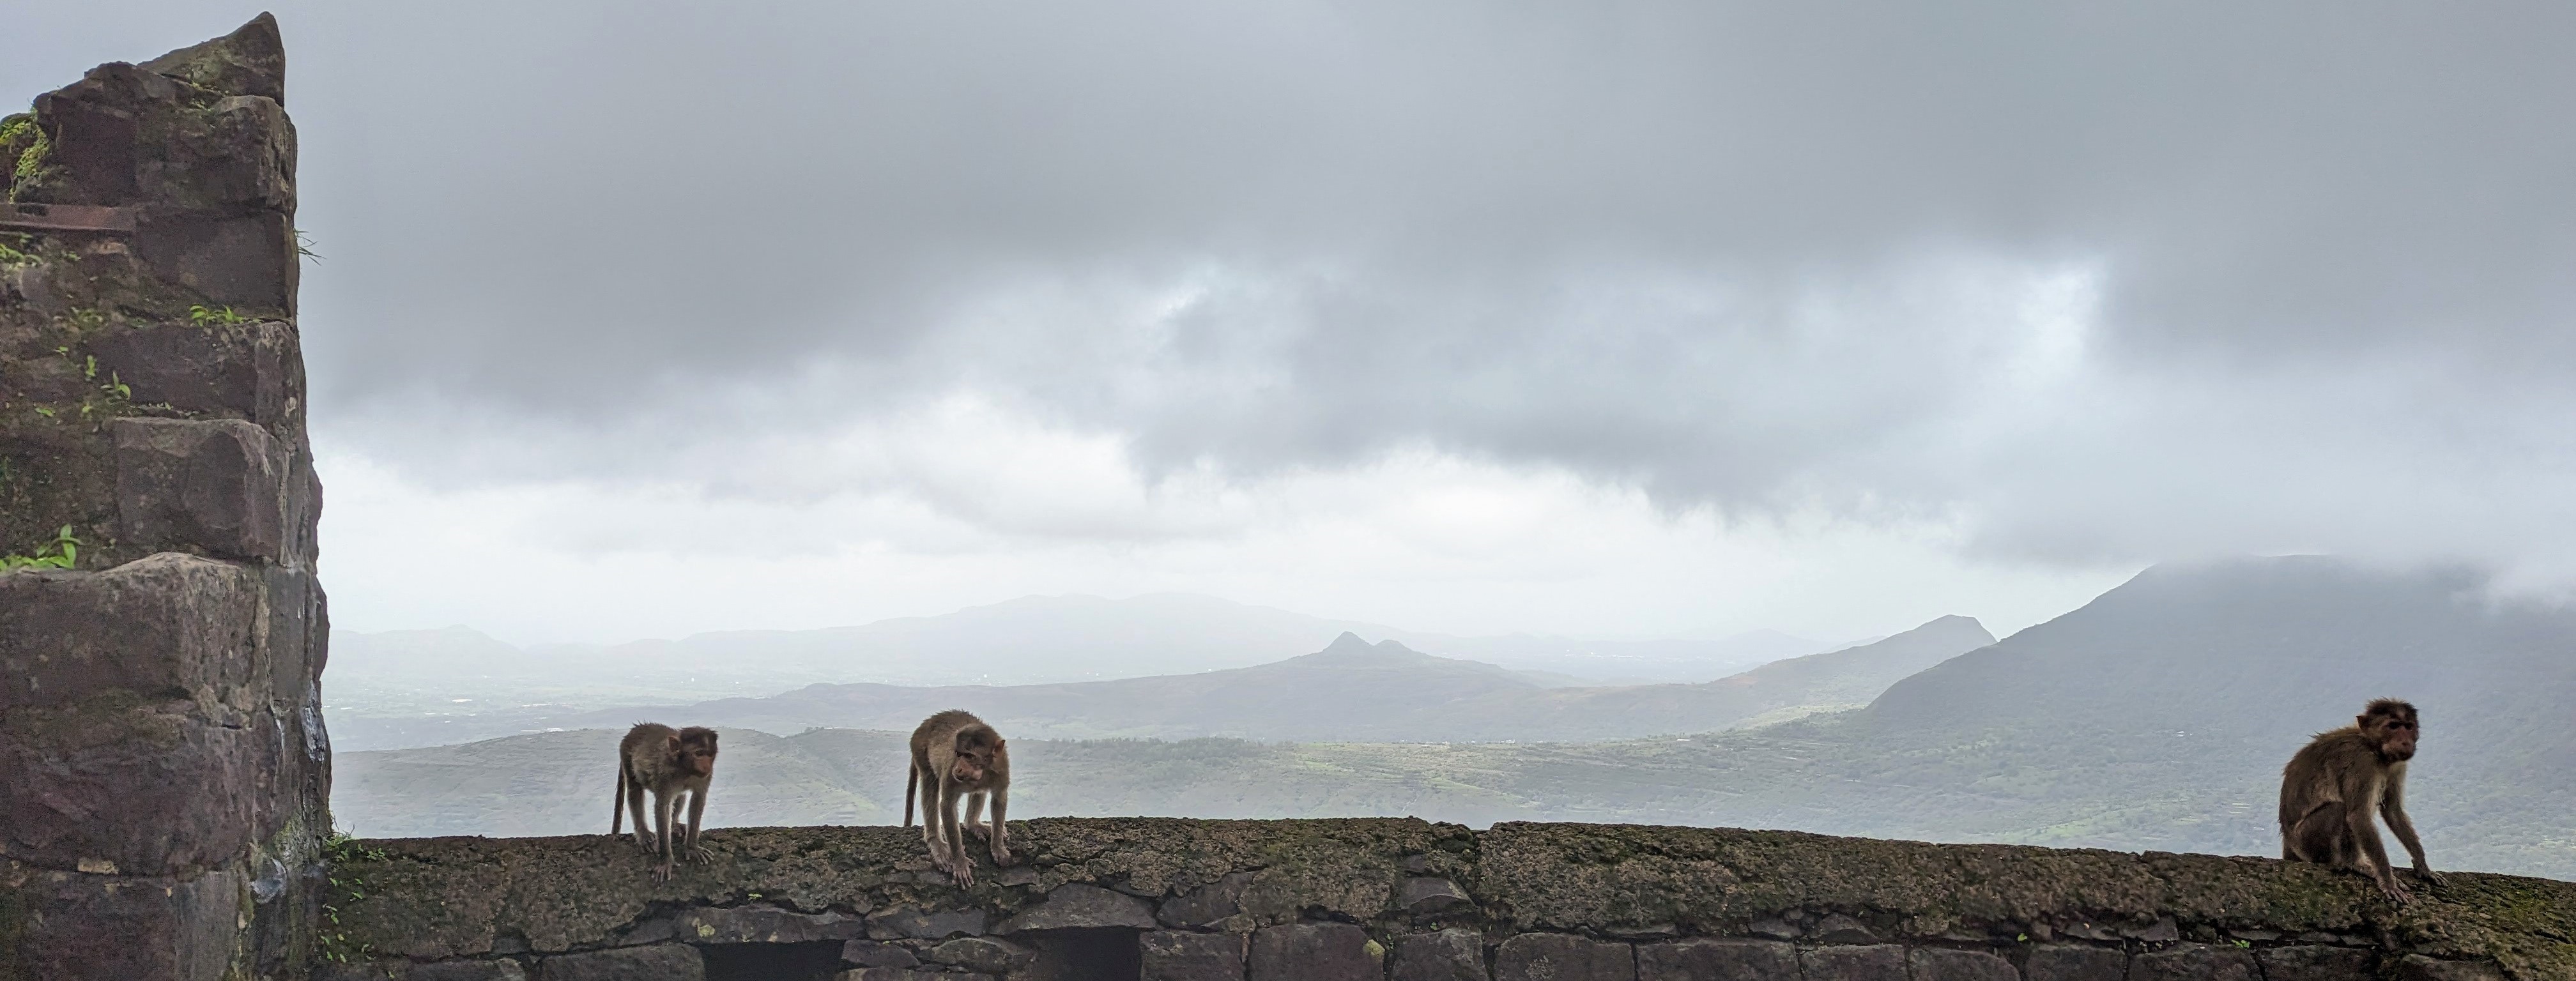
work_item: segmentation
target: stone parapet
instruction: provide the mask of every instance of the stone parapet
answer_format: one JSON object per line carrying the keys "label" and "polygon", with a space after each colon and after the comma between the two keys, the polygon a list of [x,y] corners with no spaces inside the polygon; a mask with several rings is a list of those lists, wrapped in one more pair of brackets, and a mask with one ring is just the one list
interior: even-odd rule
{"label": "stone parapet", "polygon": [[353,842],[336,861],[334,964],[317,978],[549,976],[615,951],[666,966],[630,977],[955,981],[1040,978],[1559,981],[1801,978],[1807,981],[2082,981],[2576,978],[2576,883],[2458,872],[2405,908],[2388,905],[2361,878],[2260,858],[1876,841],[1782,831],[1508,823],[1483,831],[1406,819],[1211,821],[1176,819],[1039,819],[1016,824],[1011,839],[1026,860],[960,891],[926,862],[917,831],[884,827],[719,829],[707,835],[714,860],[656,884],[640,849],[605,835],[538,839],[447,838]]}

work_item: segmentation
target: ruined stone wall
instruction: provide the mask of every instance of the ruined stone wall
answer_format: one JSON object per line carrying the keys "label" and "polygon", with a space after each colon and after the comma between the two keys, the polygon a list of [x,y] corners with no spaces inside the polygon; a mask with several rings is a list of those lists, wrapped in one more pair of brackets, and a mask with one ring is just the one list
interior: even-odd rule
{"label": "ruined stone wall", "polygon": [[1887,842],[1796,833],[1630,826],[1502,824],[1484,832],[1409,819],[1210,821],[1171,819],[1041,819],[1015,824],[1016,867],[982,869],[977,886],[960,891],[928,866],[917,831],[882,827],[712,830],[713,861],[656,884],[640,848],[604,835],[540,839],[445,838],[353,842],[339,855],[332,906],[350,960],[317,973],[324,981],[995,981],[2081,981],[2576,978],[2576,883],[2458,872],[2396,908],[2358,877],[2258,858]]}
{"label": "ruined stone wall", "polygon": [[142,64],[107,63],[0,124],[0,441],[0,604],[0,980],[302,978],[320,908],[330,758],[317,695],[328,632],[313,536],[321,498],[306,437],[302,362],[294,317],[299,252],[293,224],[295,135],[284,109],[284,55],[275,23],[264,15],[234,34]]}

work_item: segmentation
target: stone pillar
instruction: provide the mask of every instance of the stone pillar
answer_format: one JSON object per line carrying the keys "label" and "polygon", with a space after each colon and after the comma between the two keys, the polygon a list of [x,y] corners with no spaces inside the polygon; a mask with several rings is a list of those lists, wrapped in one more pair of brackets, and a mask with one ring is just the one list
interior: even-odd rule
{"label": "stone pillar", "polygon": [[274,21],[265,14],[232,34],[140,64],[106,63],[0,125],[0,461],[0,787],[0,979],[299,979],[318,955],[330,766],[317,689],[329,632],[313,534],[321,502],[304,421],[304,376],[294,315],[299,253],[293,224],[295,133],[284,109],[283,49]]}

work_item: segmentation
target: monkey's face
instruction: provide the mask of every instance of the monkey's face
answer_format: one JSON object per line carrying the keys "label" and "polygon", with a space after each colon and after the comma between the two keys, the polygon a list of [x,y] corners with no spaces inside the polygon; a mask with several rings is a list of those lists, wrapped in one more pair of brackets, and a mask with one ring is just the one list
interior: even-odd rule
{"label": "monkey's face", "polygon": [[2382,714],[2365,715],[2359,719],[2360,728],[2376,746],[2381,757],[2394,762],[2405,762],[2415,754],[2419,731],[2417,718],[2412,712],[2393,712]]}
{"label": "monkey's face", "polygon": [[683,768],[693,775],[703,777],[711,776],[713,767],[718,752],[713,746],[692,746],[685,750],[682,756]]}
{"label": "monkey's face", "polygon": [[955,758],[951,773],[952,779],[962,782],[973,783],[984,781],[988,768],[987,752],[979,749],[960,750]]}

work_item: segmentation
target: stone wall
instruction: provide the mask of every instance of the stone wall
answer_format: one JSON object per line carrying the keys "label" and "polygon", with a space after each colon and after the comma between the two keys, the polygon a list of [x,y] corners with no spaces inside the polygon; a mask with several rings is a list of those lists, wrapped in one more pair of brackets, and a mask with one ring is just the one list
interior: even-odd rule
{"label": "stone wall", "polygon": [[1484,832],[1408,819],[1250,821],[1043,819],[1014,824],[1015,867],[983,870],[975,887],[959,891],[929,867],[916,830],[875,827],[714,830],[707,836],[715,858],[658,885],[640,848],[604,835],[545,839],[449,838],[352,842],[338,854],[333,914],[345,962],[316,974],[327,981],[571,981],[598,978],[701,981],[1130,981],[1680,981],[1684,979],[1803,979],[1807,981],[2311,981],[2576,977],[2576,883],[2457,872],[2402,909],[2386,903],[2359,877],[2259,858],[1888,842],[1795,833],[1629,826],[1502,824]]}
{"label": "stone wall", "polygon": [[283,53],[275,23],[264,15],[233,34],[141,64],[108,63],[0,121],[0,385],[0,554],[14,571],[0,572],[0,979],[302,978],[321,901],[330,757],[317,694],[328,634],[313,537],[321,498],[306,437],[302,364],[295,320],[294,131],[284,110]]}

